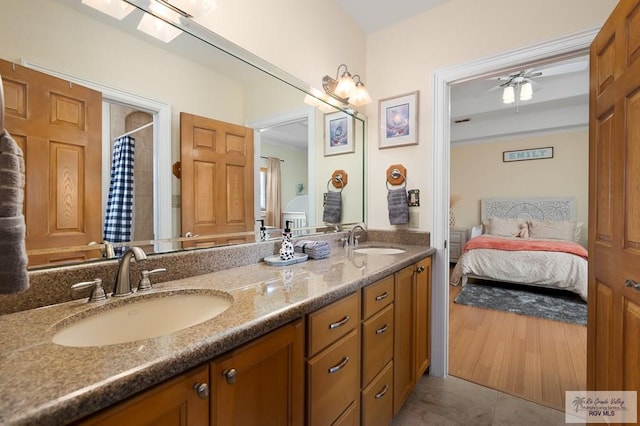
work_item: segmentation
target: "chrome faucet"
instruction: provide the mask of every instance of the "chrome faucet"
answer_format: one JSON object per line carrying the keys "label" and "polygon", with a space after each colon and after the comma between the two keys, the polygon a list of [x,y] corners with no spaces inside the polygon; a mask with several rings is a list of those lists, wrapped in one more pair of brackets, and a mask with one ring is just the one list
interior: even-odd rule
{"label": "chrome faucet", "polygon": [[350,246],[357,246],[358,244],[358,240],[356,235],[356,231],[359,229],[364,232],[366,232],[366,226],[363,222],[362,224],[358,224],[356,225],[349,231],[347,241],[347,245]]}
{"label": "chrome faucet", "polygon": [[119,264],[115,282],[114,290],[111,297],[125,296],[133,293],[131,288],[130,279],[130,262],[132,257],[135,257],[136,261],[144,260],[147,258],[145,253],[140,247],[131,247],[119,258]]}

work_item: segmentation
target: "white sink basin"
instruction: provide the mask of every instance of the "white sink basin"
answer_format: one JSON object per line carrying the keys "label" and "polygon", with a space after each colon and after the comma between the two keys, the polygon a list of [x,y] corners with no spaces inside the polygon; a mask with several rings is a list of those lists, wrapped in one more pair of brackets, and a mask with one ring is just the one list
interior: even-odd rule
{"label": "white sink basin", "polygon": [[216,316],[228,309],[232,302],[232,297],[214,294],[188,293],[176,293],[164,296],[160,293],[155,293],[153,298],[141,298],[137,301],[106,310],[102,310],[88,316],[83,316],[76,320],[70,319],[71,323],[63,327],[52,338],[52,342],[63,346],[80,347],[86,347],[110,345],[135,341],[166,335],[199,324]]}
{"label": "white sink basin", "polygon": [[358,248],[353,250],[354,253],[363,254],[369,254],[386,255],[399,254],[406,252],[402,249],[393,248],[379,247],[364,247],[362,248]]}

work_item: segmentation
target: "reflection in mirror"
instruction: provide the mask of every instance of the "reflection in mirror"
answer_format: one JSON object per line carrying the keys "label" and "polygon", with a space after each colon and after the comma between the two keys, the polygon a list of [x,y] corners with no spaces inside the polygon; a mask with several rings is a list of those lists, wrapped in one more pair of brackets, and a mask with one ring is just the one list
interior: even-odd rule
{"label": "reflection in mirror", "polygon": [[[257,222],[265,210],[260,209],[260,169],[265,165],[263,157],[282,158],[281,212],[303,210],[294,201],[295,197],[308,196],[306,226],[322,226],[322,197],[332,172],[337,169],[348,170],[350,181],[343,194],[343,223],[361,222],[364,218],[364,119],[360,116],[354,120],[355,153],[324,157],[324,114],[303,102],[307,85],[234,46],[191,21],[178,24],[198,36],[183,32],[169,43],[159,41],[135,29],[143,13],[138,1],[129,1],[138,7],[120,22],[74,0],[3,0],[0,30],[3,40],[14,40],[0,45],[0,57],[8,62],[1,70],[6,92],[18,95],[21,79],[11,77],[16,70],[38,72],[60,80],[52,90],[59,95],[60,120],[53,129],[42,134],[22,131],[19,124],[11,134],[22,141],[27,163],[27,183],[44,188],[43,197],[25,200],[30,267],[102,259],[110,247],[103,245],[103,222],[108,196],[113,144],[118,137],[149,122],[153,125],[131,135],[136,141],[134,206],[131,238],[149,252],[182,249],[186,232],[181,223],[185,208],[180,179],[172,175],[172,165],[181,160],[180,118],[182,112],[253,129],[252,181],[245,185],[254,189],[249,217],[241,231],[235,230],[225,241],[252,241]],[[287,132],[278,136],[275,131],[306,122],[307,147],[282,152],[284,141],[291,137]],[[68,111],[84,112],[74,125],[83,124],[92,134],[80,137],[77,130],[71,129],[69,137],[56,133],[61,128],[73,124]],[[71,89],[88,88],[87,94],[98,94],[98,105],[73,103],[76,95]],[[72,202],[61,209],[52,193],[62,188],[72,188],[66,194]],[[16,108],[6,107],[7,116],[20,120],[19,102]],[[36,160],[33,152],[56,153]],[[31,216],[40,218],[42,224],[29,226]],[[85,163],[78,162],[90,152],[96,157]],[[87,209],[97,205],[95,213]],[[97,143],[98,154],[91,148]],[[207,240],[201,233],[196,239]],[[98,178],[88,175],[98,172]]]}

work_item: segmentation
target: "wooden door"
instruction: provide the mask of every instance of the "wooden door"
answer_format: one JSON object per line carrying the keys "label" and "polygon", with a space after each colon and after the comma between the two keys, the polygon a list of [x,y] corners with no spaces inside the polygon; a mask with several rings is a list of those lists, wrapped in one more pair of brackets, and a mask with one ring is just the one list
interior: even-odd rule
{"label": "wooden door", "polygon": [[142,425],[192,426],[209,425],[209,397],[207,392],[198,394],[196,387],[204,385],[208,387],[209,374],[208,365],[206,364],[180,375],[141,394],[127,401],[107,409],[80,422],[82,426],[96,425],[103,426]]}
{"label": "wooden door", "polygon": [[[2,76],[5,96],[5,126],[21,148],[25,159],[26,176],[24,212],[26,223],[26,250],[87,245],[91,241],[100,242],[102,233],[101,164],[101,93],[67,81],[5,61],[0,59],[0,72]],[[56,262],[74,261],[100,256],[100,252],[69,252],[34,256],[29,256],[29,267]]]}
{"label": "wooden door", "polygon": [[[182,235],[189,233],[202,236],[254,231],[254,166],[253,129],[185,113],[181,113],[180,119],[181,133],[181,199]],[[234,243],[252,241],[254,237],[236,236],[198,242],[195,246],[207,246],[223,243]]]}
{"label": "wooden door", "polygon": [[591,45],[590,94],[589,271],[587,386],[589,390],[640,390],[640,384],[640,30],[640,0],[621,0]]}
{"label": "wooden door", "polygon": [[211,404],[211,425],[270,425],[279,426],[304,424],[304,322],[299,320],[291,324],[282,327],[211,362],[210,370],[212,387]]}

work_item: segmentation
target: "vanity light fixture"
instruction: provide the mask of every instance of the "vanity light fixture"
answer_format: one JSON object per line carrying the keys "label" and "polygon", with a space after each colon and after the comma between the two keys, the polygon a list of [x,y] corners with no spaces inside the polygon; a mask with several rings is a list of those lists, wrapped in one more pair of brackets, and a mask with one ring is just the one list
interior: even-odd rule
{"label": "vanity light fixture", "polygon": [[[346,64],[340,64],[337,70],[335,79],[327,75],[322,78],[322,86],[326,94],[344,104],[351,104],[355,106],[359,106],[367,104],[371,102],[371,98],[362,81],[359,75],[351,75],[347,68]],[[343,68],[342,75],[339,71]]]}
{"label": "vanity light fixture", "polygon": [[[161,19],[148,13],[145,12],[137,27],[137,29],[145,33],[166,43],[168,43],[182,33],[180,29],[173,26]],[[171,22],[179,22],[180,14],[173,8],[169,7],[163,2],[152,2],[150,5],[150,9],[159,16]]]}
{"label": "vanity light fixture", "polygon": [[120,20],[124,19],[128,15],[135,9],[134,6],[131,5],[122,0],[82,0],[82,3],[114,18]]}
{"label": "vanity light fixture", "polygon": [[[217,8],[216,0],[149,0],[149,7],[157,17],[145,12],[136,29],[162,41],[168,43],[183,32],[165,21],[180,23],[180,17],[191,18],[195,20],[201,19],[208,15]],[[111,16],[119,20],[123,19],[136,8],[122,0],[82,0],[82,3]]]}

